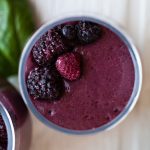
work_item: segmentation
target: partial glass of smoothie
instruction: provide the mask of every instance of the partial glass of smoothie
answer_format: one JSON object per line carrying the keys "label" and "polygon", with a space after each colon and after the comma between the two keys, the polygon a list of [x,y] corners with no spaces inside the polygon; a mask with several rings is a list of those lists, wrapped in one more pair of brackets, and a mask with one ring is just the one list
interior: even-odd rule
{"label": "partial glass of smoothie", "polygon": [[131,96],[134,87],[135,75],[134,65],[128,47],[119,36],[106,26],[97,24],[93,22],[81,20],[75,20],[77,21],[67,22],[58,25],[44,33],[35,43],[30,53],[26,63],[25,77],[27,90],[31,100],[37,110],[49,121],[63,128],[74,130],[88,130],[100,127],[108,123],[118,116],[125,108]]}
{"label": "partial glass of smoothie", "polygon": [[31,130],[32,126],[29,114],[25,105],[23,102],[22,98],[17,90],[9,83],[4,79],[2,78],[0,78],[0,150],[21,150],[25,150],[29,149],[31,139]]}

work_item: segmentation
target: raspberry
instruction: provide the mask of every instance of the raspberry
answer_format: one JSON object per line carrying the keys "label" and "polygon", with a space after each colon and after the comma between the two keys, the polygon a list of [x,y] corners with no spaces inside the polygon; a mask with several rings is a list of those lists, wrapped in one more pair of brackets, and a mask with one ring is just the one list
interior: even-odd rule
{"label": "raspberry", "polygon": [[42,68],[34,68],[29,74],[27,80],[27,86],[29,94],[33,96],[35,100],[36,99],[40,99],[53,100],[58,100],[62,94],[64,87],[62,79],[59,75],[55,69],[50,69],[46,67]]}
{"label": "raspberry", "polygon": [[74,27],[74,25],[65,25],[62,29],[62,33],[65,38],[69,40],[71,40],[75,39],[76,35],[75,25]]}
{"label": "raspberry", "polygon": [[65,78],[72,81],[77,79],[79,78],[81,73],[80,68],[80,63],[81,63],[80,59],[80,55],[78,53],[72,52],[71,53],[67,53],[59,57],[58,58],[56,62],[56,67],[60,74]]}
{"label": "raspberry", "polygon": [[1,115],[0,113],[0,141],[1,145],[0,143],[0,149],[5,150],[7,147],[7,133],[5,125]]}
{"label": "raspberry", "polygon": [[96,24],[91,22],[85,21],[80,21],[76,26],[77,30],[77,34],[78,38],[79,39],[81,43],[86,44],[93,42],[98,39],[99,35],[100,37],[100,31],[101,33],[100,27]]}
{"label": "raspberry", "polygon": [[67,46],[66,48],[64,41],[63,43],[63,38],[61,36],[58,32],[58,29],[54,28],[56,29],[52,29],[45,33],[35,44],[32,49],[33,57],[35,61],[38,65],[48,65],[52,62],[55,55],[59,55],[62,54],[62,53],[67,51]]}

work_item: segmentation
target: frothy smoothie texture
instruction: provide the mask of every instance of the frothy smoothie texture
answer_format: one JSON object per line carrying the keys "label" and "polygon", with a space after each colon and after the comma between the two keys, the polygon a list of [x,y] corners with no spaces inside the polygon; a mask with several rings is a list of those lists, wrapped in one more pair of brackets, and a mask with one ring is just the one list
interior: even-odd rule
{"label": "frothy smoothie texture", "polygon": [[31,100],[37,110],[46,118],[51,122],[57,125],[68,129],[77,130],[83,130],[94,129],[106,124],[111,121],[123,111],[131,96],[133,90],[135,78],[135,71],[131,55],[126,45],[119,36],[108,28],[91,22],[78,20],[80,21],[66,23],[59,25],[54,28],[49,30],[36,42],[31,51],[26,63],[25,78],[26,76],[26,86]]}

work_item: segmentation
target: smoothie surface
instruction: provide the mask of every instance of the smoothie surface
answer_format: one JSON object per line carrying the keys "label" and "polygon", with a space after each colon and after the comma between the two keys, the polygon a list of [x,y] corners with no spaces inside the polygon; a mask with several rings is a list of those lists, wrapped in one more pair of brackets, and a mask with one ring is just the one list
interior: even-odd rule
{"label": "smoothie surface", "polygon": [[[46,101],[42,100],[38,100],[31,98],[31,100],[35,106],[38,111],[50,121],[59,126],[70,129],[77,130],[82,130],[93,129],[101,126],[109,122],[121,113],[127,104],[129,100],[133,90],[135,77],[134,67],[132,59],[129,51],[127,47],[120,37],[106,27],[100,26],[102,30],[102,34],[98,40],[90,44],[80,46],[76,46],[75,51],[82,55],[82,73],[81,78],[76,81],[65,81],[66,92],[63,96],[59,101],[51,102]],[[27,61],[26,71],[27,75],[31,69],[36,66],[30,54],[30,56]]]}

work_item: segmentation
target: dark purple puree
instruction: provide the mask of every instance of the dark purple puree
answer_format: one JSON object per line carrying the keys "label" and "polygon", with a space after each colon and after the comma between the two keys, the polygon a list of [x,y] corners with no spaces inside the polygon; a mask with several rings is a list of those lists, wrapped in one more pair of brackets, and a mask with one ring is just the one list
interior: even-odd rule
{"label": "dark purple puree", "polygon": [[[127,104],[130,97],[132,93],[135,79],[133,62],[127,47],[123,41],[113,32],[106,27],[100,26],[103,32],[100,37],[96,42],[82,46],[76,46],[75,51],[79,52],[83,57],[83,68],[81,78],[77,80],[72,82],[66,81],[66,87],[67,91],[59,101],[51,102],[40,100],[36,100],[31,97],[31,100],[39,112],[44,116],[50,121],[57,125],[70,129],[79,130],[84,130],[96,128],[101,126],[109,122],[121,113]],[[28,74],[31,69],[36,66],[36,65],[32,59],[32,54],[31,54],[27,61],[26,74]]]}
{"label": "dark purple puree", "polygon": [[1,113],[0,115],[0,150],[6,150],[7,148],[7,133],[5,124],[2,118]]}

